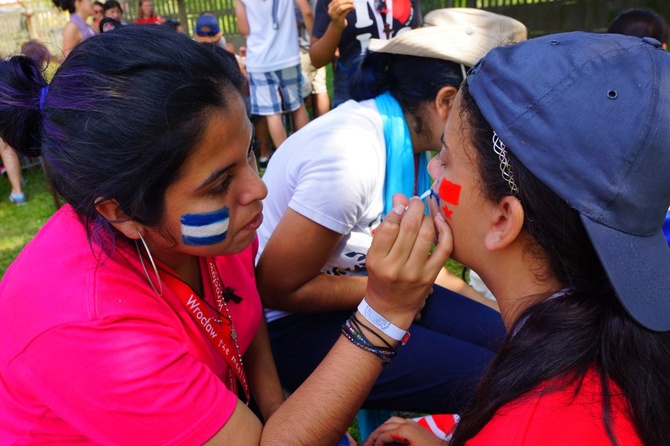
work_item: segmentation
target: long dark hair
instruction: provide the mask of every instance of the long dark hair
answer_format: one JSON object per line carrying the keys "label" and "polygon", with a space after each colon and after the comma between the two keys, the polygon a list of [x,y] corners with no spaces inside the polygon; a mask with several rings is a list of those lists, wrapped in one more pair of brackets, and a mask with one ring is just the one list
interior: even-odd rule
{"label": "long dark hair", "polygon": [[59,8],[64,11],[68,11],[71,14],[75,12],[75,0],[52,0],[55,6]]}
{"label": "long dark hair", "polygon": [[422,134],[430,130],[424,124],[424,106],[434,101],[440,89],[446,86],[459,87],[463,79],[461,66],[456,63],[442,59],[374,52],[370,51],[364,57],[360,66],[352,77],[350,85],[350,93],[353,100],[360,101],[373,98],[387,91],[396,99],[404,112],[413,118],[409,125],[413,125],[415,133]]}
{"label": "long dark hair", "polygon": [[[620,388],[628,403],[632,422],[644,445],[659,445],[667,443],[668,435],[667,421],[670,417],[670,333],[651,332],[633,320],[620,304],[609,282],[577,213],[535,177],[513,155],[514,148],[510,146],[508,156],[525,214],[524,228],[532,240],[528,245],[529,254],[544,260],[549,271],[573,293],[533,305],[520,315],[500,350],[489,366],[472,400],[463,412],[450,445],[461,446],[481,430],[501,406],[524,395],[545,381],[555,378],[565,385],[579,384],[589,370],[595,371],[602,387],[603,417],[604,426],[613,444],[617,444],[612,423],[612,381]],[[461,118],[469,125],[484,190],[488,200],[497,201],[512,193],[500,173],[499,162],[491,143],[493,131],[482,115],[465,84],[461,89]]]}
{"label": "long dark hair", "polygon": [[159,227],[164,213],[164,197],[167,187],[177,179],[181,167],[203,131],[209,111],[215,107],[228,108],[230,94],[238,94],[245,81],[233,56],[224,51],[217,51],[163,27],[127,26],[86,40],[76,47],[57,72],[48,88],[39,65],[29,58],[17,56],[0,63],[0,137],[21,153],[32,156],[43,155],[51,188],[76,210],[85,222],[89,234],[113,234],[113,227],[96,212],[96,203],[110,199],[116,200],[128,217],[148,226]]}

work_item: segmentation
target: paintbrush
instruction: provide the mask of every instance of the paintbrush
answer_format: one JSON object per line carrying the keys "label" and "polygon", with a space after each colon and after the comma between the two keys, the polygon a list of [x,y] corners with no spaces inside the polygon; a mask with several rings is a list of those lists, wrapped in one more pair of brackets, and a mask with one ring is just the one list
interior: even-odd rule
{"label": "paintbrush", "polygon": [[423,200],[424,199],[431,195],[431,189],[429,189],[427,190],[419,196],[419,199]]}

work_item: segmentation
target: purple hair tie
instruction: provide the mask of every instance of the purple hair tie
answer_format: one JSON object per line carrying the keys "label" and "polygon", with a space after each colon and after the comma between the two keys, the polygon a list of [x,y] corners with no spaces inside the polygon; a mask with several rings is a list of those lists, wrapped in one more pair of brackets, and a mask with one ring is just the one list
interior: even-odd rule
{"label": "purple hair tie", "polygon": [[49,89],[49,84],[45,85],[47,86],[41,88],[41,94],[39,104],[39,109],[42,114],[43,111],[44,105],[47,93],[48,93]]}

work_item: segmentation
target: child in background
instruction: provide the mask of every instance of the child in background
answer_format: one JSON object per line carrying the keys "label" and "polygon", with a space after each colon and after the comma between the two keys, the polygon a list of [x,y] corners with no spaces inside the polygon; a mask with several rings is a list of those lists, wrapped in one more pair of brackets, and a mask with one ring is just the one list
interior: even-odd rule
{"label": "child in background", "polygon": [[153,0],[139,0],[137,12],[137,17],[134,23],[137,24],[163,24],[164,20],[161,16],[156,14],[154,9]]}
{"label": "child in background", "polygon": [[116,0],[107,0],[103,5],[105,17],[112,18],[118,22],[122,25],[127,25],[127,22],[123,18],[123,9],[120,3]]}
{"label": "child in background", "polygon": [[99,32],[100,28],[100,22],[104,16],[104,6],[102,2],[96,0],[93,4],[93,18],[92,26],[95,32]]}
{"label": "child in background", "polygon": [[0,139],[0,159],[2,160],[3,168],[3,173],[6,174],[11,186],[11,191],[9,197],[9,201],[17,205],[21,205],[25,204],[27,200],[25,195],[22,190],[22,180],[20,160],[17,154],[4,140]]}

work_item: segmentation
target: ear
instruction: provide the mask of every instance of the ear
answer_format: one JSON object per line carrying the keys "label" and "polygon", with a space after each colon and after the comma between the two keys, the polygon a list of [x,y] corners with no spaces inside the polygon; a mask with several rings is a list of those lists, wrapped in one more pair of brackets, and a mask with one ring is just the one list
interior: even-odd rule
{"label": "ear", "polygon": [[140,224],[130,218],[121,208],[116,200],[97,201],[96,208],[97,212],[113,226],[127,237],[135,240],[139,239],[139,232],[141,228]]}
{"label": "ear", "polygon": [[516,197],[510,196],[506,196],[494,207],[490,217],[489,227],[485,237],[485,247],[491,251],[504,249],[518,239],[523,227],[524,219],[524,211],[520,202]]}
{"label": "ear", "polygon": [[441,118],[446,122],[449,116],[449,114],[453,106],[458,90],[455,86],[445,86],[440,89],[437,94],[435,100],[435,105],[438,112]]}

